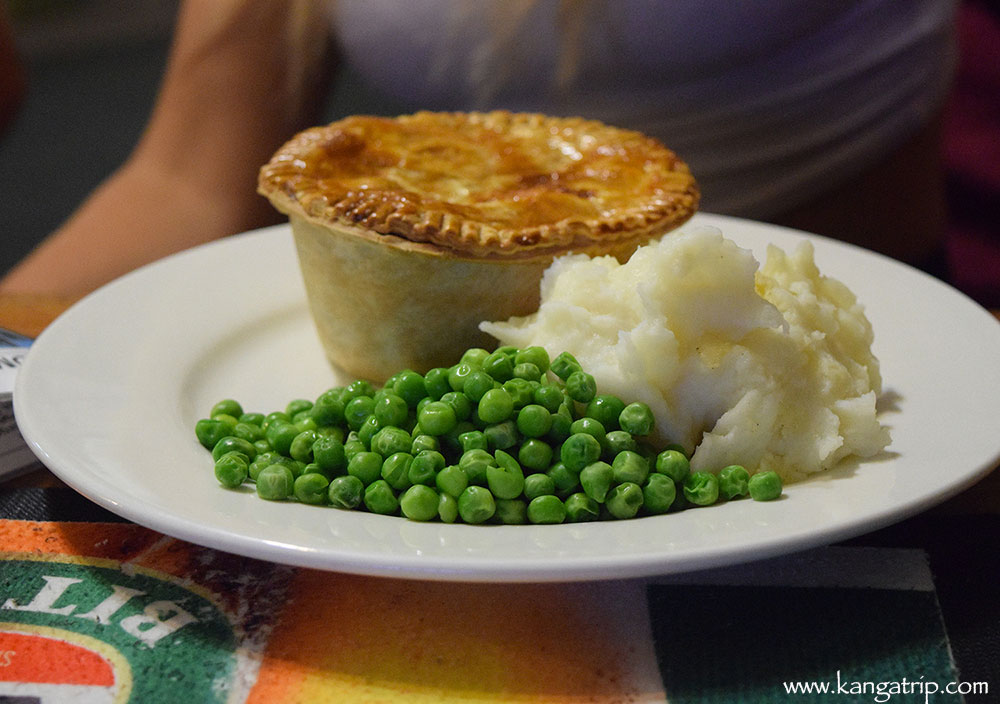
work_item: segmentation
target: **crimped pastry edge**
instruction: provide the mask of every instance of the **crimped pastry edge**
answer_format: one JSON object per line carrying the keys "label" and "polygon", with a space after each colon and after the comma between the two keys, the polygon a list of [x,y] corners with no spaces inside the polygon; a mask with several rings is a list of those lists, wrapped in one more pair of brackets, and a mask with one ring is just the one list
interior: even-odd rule
{"label": "crimped pastry edge", "polygon": [[506,111],[434,113],[422,111],[387,119],[401,121],[428,119],[453,120],[456,125],[466,122],[501,131],[519,127],[540,128],[545,126],[584,131],[599,138],[603,133],[618,143],[626,139],[643,141],[653,153],[659,154],[678,178],[679,189],[661,202],[641,202],[613,217],[562,220],[532,227],[500,229],[488,224],[431,208],[421,209],[418,217],[400,211],[382,199],[355,192],[331,203],[318,189],[292,189],[284,178],[289,163],[312,144],[351,118],[304,130],[285,143],[260,170],[258,192],[268,198],[275,208],[287,215],[296,214],[316,224],[333,227],[356,234],[373,233],[386,236],[385,243],[400,245],[395,239],[424,244],[461,256],[476,257],[526,258],[575,251],[585,251],[592,254],[613,253],[629,243],[640,244],[684,224],[697,210],[701,193],[686,164],[657,140],[637,132],[578,117],[555,117],[534,113],[514,113]]}

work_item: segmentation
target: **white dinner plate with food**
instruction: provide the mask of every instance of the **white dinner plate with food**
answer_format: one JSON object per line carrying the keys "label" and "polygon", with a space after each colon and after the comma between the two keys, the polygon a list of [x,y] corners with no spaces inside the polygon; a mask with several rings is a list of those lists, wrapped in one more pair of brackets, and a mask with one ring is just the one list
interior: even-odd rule
{"label": "white dinner plate with food", "polygon": [[309,314],[289,227],[279,226],[235,236],[174,255],[122,277],[78,302],[41,334],[27,356],[15,389],[15,412],[22,434],[43,463],[72,488],[116,514],[171,536],[229,552],[287,564],[354,573],[439,580],[543,581],[615,578],[674,573],[750,561],[833,542],[880,528],[926,509],[974,484],[1000,462],[1000,323],[966,296],[917,270],[856,247],[770,225],[699,213],[691,223],[711,225],[762,260],[769,242],[790,251],[803,238],[812,239],[820,272],[846,283],[864,305],[875,332],[874,352],[880,360],[884,384],[879,417],[892,433],[891,446],[875,458],[847,462],[786,488],[780,501],[739,500],[655,517],[557,525],[474,525],[415,522],[404,518],[256,498],[252,490],[225,490],[216,481],[210,454],[195,440],[194,427],[218,399],[237,398],[246,409],[265,412],[282,408],[292,398],[311,398],[344,381],[325,359]]}

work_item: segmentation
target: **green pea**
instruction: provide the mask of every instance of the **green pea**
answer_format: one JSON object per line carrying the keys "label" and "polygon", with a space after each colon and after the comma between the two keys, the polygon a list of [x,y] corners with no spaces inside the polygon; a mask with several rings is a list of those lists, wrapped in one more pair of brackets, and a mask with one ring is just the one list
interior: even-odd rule
{"label": "green pea", "polygon": [[552,413],[547,410],[544,406],[537,404],[529,404],[518,410],[516,423],[518,430],[522,436],[530,438],[538,438],[547,434],[551,428],[552,424]]}
{"label": "green pea", "polygon": [[605,430],[602,424],[595,419],[587,417],[583,417],[576,420],[570,425],[570,434],[583,433],[591,435],[598,441],[603,449],[607,443]]}
{"label": "green pea", "polygon": [[487,468],[495,463],[494,457],[487,450],[473,449],[462,454],[459,460],[459,465],[465,472],[468,478],[470,484],[485,486],[487,483]]}
{"label": "green pea", "polygon": [[467,378],[474,373],[481,370],[480,367],[467,363],[461,362],[449,368],[448,380],[451,391],[463,391]]}
{"label": "green pea", "polygon": [[478,405],[477,414],[482,421],[489,424],[495,424],[506,420],[512,416],[514,408],[514,403],[510,394],[502,388],[494,388],[484,394]]}
{"label": "green pea", "polygon": [[381,467],[380,476],[394,489],[398,491],[404,490],[410,487],[411,483],[409,479],[409,469],[413,460],[413,455],[403,451],[390,454],[383,462]]}
{"label": "green pea", "polygon": [[536,524],[556,524],[564,522],[566,518],[566,509],[563,501],[554,495],[542,495],[533,499],[528,503],[527,514],[529,522]]}
{"label": "green pea", "polygon": [[405,452],[409,452],[412,446],[412,440],[410,434],[406,431],[400,428],[391,426],[379,429],[372,438],[371,445],[371,451],[376,452],[385,458],[396,453]]}
{"label": "green pea", "polygon": [[363,396],[373,397],[375,392],[374,388],[371,383],[363,379],[356,379],[346,386],[344,391],[343,398],[345,404],[356,397]]}
{"label": "green pea", "polygon": [[261,439],[253,442],[253,444],[258,454],[265,452],[271,452],[272,449],[266,439]]}
{"label": "green pea", "polygon": [[649,474],[649,464],[647,460],[636,452],[626,450],[618,454],[612,462],[613,475],[615,483],[630,482],[641,485],[645,482]]}
{"label": "green pea", "polygon": [[673,449],[669,449],[662,452],[656,457],[655,464],[655,468],[657,472],[666,476],[676,482],[682,483],[690,473],[690,463],[687,457],[680,451]]}
{"label": "green pea", "polygon": [[283,500],[292,496],[295,478],[291,470],[286,466],[279,464],[273,464],[263,469],[258,476],[256,482],[257,493],[260,498],[268,500]]}
{"label": "green pea", "polygon": [[502,384],[501,388],[508,392],[512,400],[514,412],[519,410],[533,401],[534,388],[533,383],[524,379],[516,378],[512,378]]}
{"label": "green pea", "polygon": [[513,369],[513,378],[523,379],[529,381],[539,381],[541,378],[541,371],[538,366],[530,362],[522,362],[520,363],[516,363]]}
{"label": "green pea", "polygon": [[638,444],[632,435],[626,431],[618,430],[613,430],[606,433],[603,445],[605,451],[605,455],[611,460],[621,452],[626,451],[638,452]]}
{"label": "green pea", "polygon": [[327,494],[329,503],[336,508],[347,509],[354,509],[361,504],[364,486],[361,480],[351,475],[343,475],[334,478],[329,485]]}
{"label": "green pea", "polygon": [[571,373],[565,382],[565,387],[568,394],[572,399],[578,402],[586,403],[592,400],[596,394],[596,382],[593,376],[580,370]]}
{"label": "green pea", "polygon": [[448,368],[437,367],[428,370],[424,377],[426,393],[433,400],[438,400],[446,393],[452,391],[450,384],[448,382]]}
{"label": "green pea", "polygon": [[249,467],[246,456],[239,452],[226,452],[215,461],[214,470],[215,476],[222,486],[229,488],[235,488],[241,486],[246,480],[249,474]]}
{"label": "green pea", "polygon": [[292,458],[306,463],[312,462],[314,457],[313,450],[313,446],[317,438],[317,436],[314,430],[306,430],[297,434],[290,445],[289,449],[289,453]]}
{"label": "green pea", "polygon": [[507,450],[517,445],[521,438],[514,420],[509,419],[499,423],[497,423],[486,426],[482,431],[487,440],[488,448],[494,450]]}
{"label": "green pea", "polygon": [[514,358],[515,365],[526,364],[533,364],[539,369],[540,373],[544,373],[549,369],[550,363],[550,359],[548,353],[543,347],[537,346],[530,346],[517,351]]}
{"label": "green pea", "polygon": [[233,436],[240,438],[249,442],[254,443],[264,438],[264,430],[259,426],[241,422],[237,422],[234,427],[232,432]]}
{"label": "green pea", "polygon": [[261,427],[266,431],[275,421],[282,421],[287,423],[291,423],[291,417],[283,411],[274,411],[266,415]]}
{"label": "green pea", "polygon": [[568,352],[563,351],[551,362],[550,369],[555,374],[565,382],[573,372],[582,371],[581,366],[574,356]]}
{"label": "green pea", "polygon": [[580,484],[585,494],[598,503],[604,503],[614,481],[614,472],[612,466],[602,461],[597,461],[587,465],[581,471],[579,477]]}
{"label": "green pea", "polygon": [[471,365],[478,368],[482,367],[485,361],[489,357],[490,352],[482,348],[469,348],[461,355],[459,362]]}
{"label": "green pea", "polygon": [[622,429],[634,435],[638,435],[642,436],[647,435],[651,432],[654,424],[654,418],[651,409],[645,403],[637,402],[633,402],[626,406],[622,411],[619,417],[619,424]]}
{"label": "green pea", "polygon": [[200,444],[208,450],[212,450],[222,438],[232,435],[236,423],[229,424],[229,422],[216,418],[214,419],[201,419],[197,421],[195,428],[195,434]]}
{"label": "green pea", "polygon": [[443,523],[454,523],[458,517],[458,502],[456,497],[446,493],[442,493],[439,497],[438,504],[438,516]]}
{"label": "green pea", "polygon": [[286,459],[278,453],[271,451],[267,451],[258,454],[250,463],[248,469],[248,475],[251,480],[256,481],[257,477],[263,469],[272,464],[280,464],[282,460]]}
{"label": "green pea", "polygon": [[603,395],[596,395],[587,405],[585,411],[586,416],[598,420],[607,431],[620,429],[619,422],[619,417],[625,407],[625,403],[620,399],[613,395],[601,394]]}
{"label": "green pea", "polygon": [[344,444],[336,436],[321,436],[316,438],[312,446],[313,461],[322,469],[323,473],[331,477],[342,474],[346,471],[347,459]]}
{"label": "green pea", "polygon": [[482,370],[488,374],[495,380],[501,383],[505,382],[513,377],[514,363],[512,358],[499,349],[489,355],[484,361],[482,365]]}
{"label": "green pea", "polygon": [[472,411],[472,403],[467,395],[461,392],[447,392],[440,400],[452,407],[457,422],[465,421],[470,418]]}
{"label": "green pea", "polygon": [[303,411],[295,416],[293,419],[293,424],[299,432],[307,430],[315,430],[319,427],[314,419],[311,415],[311,411]]}
{"label": "green pea", "polygon": [[676,486],[673,480],[663,474],[653,472],[648,478],[643,488],[643,504],[645,511],[651,514],[659,514],[666,513],[673,504],[676,498]]}
{"label": "green pea", "polygon": [[346,427],[342,426],[318,426],[315,430],[317,438],[324,437],[328,437],[333,438],[342,443],[344,442],[347,432]]}
{"label": "green pea", "polygon": [[749,489],[748,485],[750,476],[748,471],[742,465],[730,465],[720,470],[718,474],[720,496],[728,500],[745,496],[749,493]]}
{"label": "green pea", "polygon": [[478,370],[471,373],[465,378],[462,391],[472,402],[478,403],[486,392],[492,389],[496,386],[496,382],[490,375],[483,371]]}
{"label": "green pea", "polygon": [[532,438],[522,443],[518,451],[518,462],[525,468],[532,471],[539,472],[545,471],[551,464],[553,453],[552,447],[542,440],[536,438]]}
{"label": "green pea", "polygon": [[400,396],[392,392],[387,392],[382,394],[375,400],[372,412],[382,426],[401,426],[406,420],[409,413],[409,408],[405,400]]}
{"label": "green pea", "polygon": [[644,498],[642,488],[634,482],[624,482],[612,488],[606,497],[605,504],[609,513],[617,519],[632,519],[643,505]]}
{"label": "green pea", "polygon": [[446,493],[456,497],[460,495],[469,484],[469,480],[465,470],[460,465],[449,465],[440,470],[436,475],[435,480],[435,485],[440,492]]}
{"label": "green pea", "polygon": [[600,514],[600,505],[586,494],[581,492],[576,492],[567,497],[564,503],[566,514],[566,520],[569,522],[585,522],[597,520]]}
{"label": "green pea", "polygon": [[414,437],[409,451],[411,455],[415,455],[424,450],[440,451],[440,442],[438,438],[427,434],[419,434]]}
{"label": "green pea", "polygon": [[780,497],[783,489],[782,481],[779,475],[773,471],[759,472],[750,477],[748,484],[748,489],[750,497],[754,500],[759,501],[767,501],[774,500]]}
{"label": "green pea", "polygon": [[347,471],[349,475],[357,477],[366,487],[375,481],[380,477],[383,460],[382,456],[377,453],[368,451],[364,451],[356,454],[348,460]]}
{"label": "green pea", "polygon": [[307,399],[294,399],[288,403],[285,409],[285,413],[289,416],[294,419],[297,414],[304,411],[309,411],[313,406],[313,402]]}
{"label": "green pea", "polygon": [[457,422],[456,416],[453,407],[444,401],[432,401],[424,406],[418,415],[420,427],[424,433],[434,436],[442,435],[453,429]]}
{"label": "green pea", "polygon": [[524,480],[524,496],[529,501],[539,496],[546,495],[556,495],[555,483],[552,478],[545,474],[540,473],[527,476]]}
{"label": "green pea", "polygon": [[358,431],[367,418],[373,414],[375,405],[374,399],[370,396],[358,396],[353,398],[346,404],[344,413],[346,422],[349,428]]}
{"label": "green pea", "polygon": [[493,520],[502,524],[515,525],[527,523],[527,503],[523,500],[519,498],[513,499],[499,499],[495,499],[496,509]]}
{"label": "green pea", "polygon": [[481,431],[477,430],[473,430],[461,434],[458,439],[463,452],[473,449],[482,449],[484,450],[488,448],[488,442],[485,434]]}
{"label": "green pea", "polygon": [[365,445],[359,438],[357,432],[351,430],[344,442],[345,455],[348,463],[352,457],[359,452],[368,451],[368,449]]}
{"label": "green pea", "polygon": [[255,458],[257,453],[256,449],[251,442],[234,436],[228,436],[220,439],[216,444],[212,450],[213,461],[216,461],[224,454],[231,451],[239,452],[245,455],[250,462]]}
{"label": "green pea", "polygon": [[262,427],[265,418],[264,414],[256,412],[243,412],[238,418],[238,422],[245,423],[257,426]]}
{"label": "green pea", "polygon": [[326,426],[339,425],[345,422],[344,413],[345,405],[342,399],[340,390],[328,390],[319,396],[313,406],[310,412],[311,416],[318,426]]}
{"label": "green pea", "polygon": [[370,450],[371,444],[374,437],[381,428],[376,417],[373,414],[368,416],[357,431],[357,438]]}
{"label": "green pea", "polygon": [[575,433],[566,439],[561,446],[560,459],[570,470],[579,471],[600,458],[602,449],[598,440],[588,433]]}
{"label": "green pea", "polygon": [[481,524],[491,519],[496,510],[496,504],[493,496],[488,489],[480,486],[469,485],[458,498],[458,512],[464,522],[471,524]]}
{"label": "green pea", "polygon": [[396,513],[399,508],[399,501],[395,493],[388,483],[384,480],[378,479],[367,486],[364,491],[363,501],[366,508],[373,513],[385,515],[390,515]]}
{"label": "green pea", "polygon": [[420,399],[428,396],[425,379],[422,375],[415,371],[407,369],[398,373],[393,384],[392,389],[395,394],[403,398],[409,408],[414,408]]}
{"label": "green pea", "polygon": [[238,419],[244,412],[240,403],[232,399],[224,399],[214,404],[210,411],[209,415],[210,419],[220,415],[226,415]]}
{"label": "green pea", "polygon": [[494,454],[496,464],[487,468],[487,485],[494,497],[500,499],[512,499],[518,497],[524,489],[525,479],[522,469],[515,458],[502,450],[497,450]]}
{"label": "green pea", "polygon": [[404,516],[412,520],[421,521],[428,521],[438,516],[439,497],[437,492],[425,485],[413,485],[406,490],[399,499],[399,506]]}
{"label": "green pea", "polygon": [[689,474],[683,482],[683,492],[686,499],[692,504],[700,506],[707,506],[716,502],[719,495],[719,485],[718,478],[710,472],[699,471]]}
{"label": "green pea", "polygon": [[318,505],[323,503],[327,500],[329,483],[326,477],[318,473],[304,473],[294,480],[293,487],[293,493],[296,499],[302,503]]}
{"label": "green pea", "polygon": [[557,495],[561,497],[567,496],[577,491],[580,486],[580,472],[576,472],[569,469],[561,462],[557,462],[550,467],[546,472],[555,484]]}
{"label": "green pea", "polygon": [[441,453],[433,451],[422,451],[413,458],[408,471],[408,478],[411,484],[418,484],[433,485],[434,483],[436,474],[446,466],[446,461],[444,457]]}
{"label": "green pea", "polygon": [[533,399],[534,403],[542,406],[551,413],[555,413],[565,401],[566,397],[562,389],[555,385],[544,383],[533,389]]}

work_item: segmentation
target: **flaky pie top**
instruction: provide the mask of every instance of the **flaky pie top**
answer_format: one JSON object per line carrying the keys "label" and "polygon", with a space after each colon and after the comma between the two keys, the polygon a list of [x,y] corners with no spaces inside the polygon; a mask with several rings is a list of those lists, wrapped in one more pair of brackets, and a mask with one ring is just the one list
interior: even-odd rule
{"label": "flaky pie top", "polygon": [[590,248],[597,244],[655,236],[685,222],[697,209],[700,192],[686,164],[660,142],[637,132],[612,127],[591,120],[502,112],[478,113],[419,113],[394,118],[355,116],[301,132],[284,145],[260,171],[258,189],[281,212],[300,215],[320,224],[345,225],[434,245],[472,256],[510,256]]}

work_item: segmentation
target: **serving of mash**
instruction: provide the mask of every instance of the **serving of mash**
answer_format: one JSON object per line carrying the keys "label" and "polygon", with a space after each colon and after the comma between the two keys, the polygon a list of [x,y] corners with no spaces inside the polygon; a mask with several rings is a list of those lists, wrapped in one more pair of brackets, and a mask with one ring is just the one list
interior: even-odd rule
{"label": "serving of mash", "polygon": [[520,346],[539,345],[550,351],[569,350],[592,373],[603,392],[647,402],[656,417],[657,443],[679,443],[692,453],[692,470],[716,471],[730,464],[741,464],[752,472],[774,470],[787,482],[830,468],[847,456],[871,457],[890,444],[889,433],[876,416],[876,398],[882,389],[879,365],[871,350],[874,333],[861,305],[845,285],[818,272],[811,243],[805,241],[791,254],[771,245],[764,265],[714,227],[689,227],[637,250],[625,265],[610,257],[567,256],[557,259],[543,276],[539,311],[528,316],[481,323],[481,328],[504,344]]}

